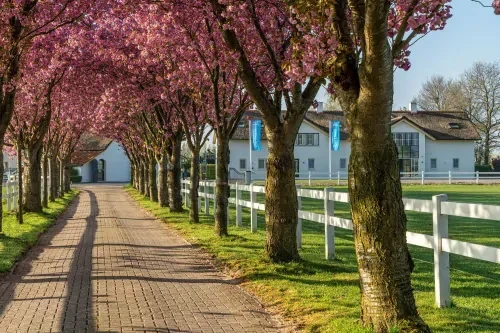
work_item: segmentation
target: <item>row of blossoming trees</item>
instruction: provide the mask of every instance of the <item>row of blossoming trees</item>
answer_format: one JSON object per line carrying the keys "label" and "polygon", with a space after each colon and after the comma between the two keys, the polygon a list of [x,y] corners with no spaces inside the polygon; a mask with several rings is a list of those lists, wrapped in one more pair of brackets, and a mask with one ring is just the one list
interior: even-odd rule
{"label": "row of blossoming trees", "polygon": [[[192,153],[190,220],[198,222],[199,153],[211,132],[217,141],[217,156],[215,233],[222,237],[228,234],[227,222],[229,141],[245,111],[254,103],[262,115],[269,147],[266,188],[266,254],[275,263],[301,260],[296,244],[297,204],[293,163],[295,138],[306,111],[310,108],[321,86],[328,84],[328,90],[337,97],[346,115],[352,149],[349,166],[349,189],[362,297],[362,322],[381,333],[397,326],[409,331],[428,332],[429,328],[418,315],[410,281],[413,265],[406,241],[406,223],[397,164],[397,152],[390,135],[394,68],[410,69],[409,47],[429,31],[443,29],[451,15],[450,0],[324,0],[320,1],[248,0],[92,0],[0,0],[0,144],[16,147],[24,162],[24,209],[38,211],[57,195],[56,189],[67,190],[69,177],[59,170],[65,170],[83,132],[91,131],[119,140],[131,160],[134,186],[152,200],[173,211],[181,211],[180,156],[181,141],[185,140]],[[500,0],[492,3],[496,14],[500,14]],[[50,169],[51,193],[47,192],[46,180]]]}

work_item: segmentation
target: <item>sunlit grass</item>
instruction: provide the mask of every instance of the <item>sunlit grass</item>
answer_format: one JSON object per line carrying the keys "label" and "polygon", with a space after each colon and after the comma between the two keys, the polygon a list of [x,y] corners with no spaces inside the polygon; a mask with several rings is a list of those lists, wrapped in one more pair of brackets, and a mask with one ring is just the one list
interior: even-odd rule
{"label": "sunlit grass", "polygon": [[[172,214],[144,198],[133,189],[126,189],[141,205],[166,222],[192,243],[202,247],[214,255],[216,261],[235,277],[241,278],[243,286],[256,294],[267,306],[294,321],[306,332],[370,332],[359,325],[360,309],[359,311],[360,295],[352,232],[336,228],[336,260],[324,261],[324,247],[323,226],[316,223],[304,221],[303,246],[300,253],[303,260],[299,263],[273,265],[265,258],[264,251],[265,236],[263,212],[259,212],[258,233],[250,233],[249,211],[243,208],[243,226],[236,229],[234,206],[230,211],[230,237],[217,238],[213,231],[213,217],[202,214],[201,224],[189,223],[187,213]],[[453,307],[449,309],[439,309],[434,306],[433,251],[412,246],[411,251],[417,265],[412,280],[419,309],[422,316],[435,332],[500,332],[500,266],[494,264],[451,255],[452,299]],[[409,185],[404,187],[404,197],[431,199],[432,195],[446,193],[450,201],[493,204],[500,204],[500,186],[464,185],[429,185],[423,186]],[[449,218],[450,237],[476,243],[500,247],[500,228],[498,222],[454,217]],[[432,234],[431,214],[408,213],[408,230]],[[303,210],[322,212],[323,204],[320,200],[302,199]],[[335,214],[341,217],[350,218],[348,204],[335,203]],[[336,187],[336,191],[346,191],[346,187]],[[263,203],[263,195],[259,195],[257,199]],[[211,202],[210,213],[214,214]]]}
{"label": "sunlit grass", "polygon": [[5,204],[3,206],[3,232],[0,236],[0,272],[6,272],[10,270],[14,264],[26,250],[33,246],[38,241],[40,234],[53,224],[56,219],[67,207],[76,195],[78,191],[72,190],[62,198],[55,200],[57,201],[49,204],[49,209],[44,209],[44,213],[24,213],[24,222],[21,226],[17,221],[15,212],[8,213]]}

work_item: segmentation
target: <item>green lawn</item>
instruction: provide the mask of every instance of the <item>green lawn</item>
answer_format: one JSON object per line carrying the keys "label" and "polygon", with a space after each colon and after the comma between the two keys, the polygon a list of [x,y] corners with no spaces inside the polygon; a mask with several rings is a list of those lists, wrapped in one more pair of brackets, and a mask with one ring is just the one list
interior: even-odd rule
{"label": "green lawn", "polygon": [[[204,248],[215,255],[218,262],[227,267],[233,276],[242,278],[244,287],[255,293],[269,307],[294,320],[306,332],[370,332],[359,325],[359,308],[360,296],[352,233],[348,230],[336,229],[336,251],[337,259],[329,262],[324,260],[323,226],[313,222],[303,221],[303,247],[301,251],[302,262],[282,265],[272,264],[265,259],[263,249],[265,237],[263,212],[258,212],[259,228],[257,233],[250,233],[249,211],[243,208],[243,228],[235,228],[235,210],[231,209],[230,237],[219,239],[213,235],[213,216],[204,216],[199,225],[189,224],[186,213],[170,215],[166,209],[161,209],[129,188],[131,195],[145,207],[174,227],[191,242]],[[431,250],[410,246],[416,265],[413,280],[417,302],[422,316],[435,332],[500,332],[500,265],[451,255],[452,309],[439,309],[434,306],[434,284],[432,260],[433,254]],[[472,185],[405,185],[404,196],[409,198],[430,199],[432,195],[446,193],[450,201],[476,203],[500,204],[500,186]],[[449,217],[449,230],[451,238],[492,246],[500,247],[500,227],[499,222]],[[408,213],[408,230],[416,232],[432,234],[431,214],[419,213]],[[323,201],[303,198],[303,210],[322,212]],[[349,219],[349,208],[347,204],[335,203],[335,214]],[[346,191],[346,187],[335,187],[339,191]],[[263,201],[263,195],[258,195],[258,201]]]}
{"label": "green lawn", "polygon": [[50,226],[51,226],[58,216],[63,213],[78,192],[74,190],[65,195],[64,198],[58,199],[53,203],[49,203],[49,209],[44,209],[44,213],[24,213],[24,223],[21,225],[18,224],[15,213],[10,213],[6,212],[6,204],[3,205],[3,234],[0,234],[0,272],[8,272],[23,253],[37,242],[40,235]]}

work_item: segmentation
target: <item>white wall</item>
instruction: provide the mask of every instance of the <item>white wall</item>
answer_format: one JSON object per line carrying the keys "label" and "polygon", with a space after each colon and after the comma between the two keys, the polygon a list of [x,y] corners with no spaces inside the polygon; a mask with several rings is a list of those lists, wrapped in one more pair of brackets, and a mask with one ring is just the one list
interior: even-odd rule
{"label": "white wall", "polygon": [[[329,163],[328,159],[329,153],[328,136],[322,132],[306,123],[302,123],[298,133],[320,133],[319,138],[319,146],[295,146],[295,159],[299,159],[299,168],[300,176],[306,178],[309,171],[308,164],[308,159],[314,159],[315,168],[311,171],[315,174],[321,173],[323,178],[327,177],[329,170]],[[249,166],[250,153],[248,140],[231,140],[229,145],[230,151],[230,162],[229,167],[244,173],[245,170],[240,169],[240,159],[246,159],[247,170]],[[338,173],[336,171],[347,172],[348,168],[348,162],[350,151],[350,143],[346,140],[341,141],[340,150],[336,152],[332,151],[332,173]],[[262,140],[262,151],[252,151],[252,169],[255,179],[265,179],[265,169],[258,169],[258,159],[267,159],[268,153],[268,148],[267,141]],[[346,169],[340,169],[340,158],[346,158]]]}
{"label": "white wall", "polygon": [[[458,140],[456,141],[448,140],[436,141],[428,139],[426,142],[426,146],[427,158],[425,172],[446,172],[450,171],[463,172],[474,172],[475,168],[474,143],[473,141],[462,141]],[[431,158],[437,158],[437,169],[431,169]],[[454,170],[453,166],[453,158],[459,158],[459,168]]]}
{"label": "white wall", "polygon": [[[428,172],[434,171],[439,172],[457,171],[464,172],[474,172],[474,141],[453,141],[447,140],[439,141],[433,140],[423,132],[402,120],[392,127],[392,133],[419,132],[419,171],[424,170]],[[328,135],[306,123],[303,123],[300,128],[299,133],[320,133],[319,140],[319,146],[295,146],[295,158],[300,160],[300,169],[301,177],[307,177],[308,169],[308,158],[315,158],[315,170],[311,170],[315,174],[322,178],[326,178],[329,171],[328,154]],[[229,167],[237,170],[243,173],[246,171],[239,168],[240,159],[246,159],[247,169],[249,165],[249,144],[248,140],[231,140],[229,145],[230,149],[230,162]],[[335,174],[339,171],[343,173],[348,171],[348,165],[351,148],[349,141],[342,140],[339,151],[331,153],[332,159],[332,173]],[[265,170],[258,170],[258,159],[263,158],[267,158],[268,152],[267,141],[262,141],[262,151],[252,151],[252,169],[254,173],[254,179],[265,179]],[[438,168],[430,170],[430,159],[435,157],[437,158]],[[460,158],[460,165],[459,169],[453,169],[453,158]],[[340,169],[340,159],[346,158],[346,169]]]}
{"label": "white wall", "polygon": [[[104,152],[98,155],[95,159],[98,160],[103,159],[105,162],[105,182],[126,182],[130,181],[130,162],[122,147],[117,142],[113,141]],[[91,162],[90,162],[82,166],[82,182],[92,182],[92,169]]]}
{"label": "white wall", "polygon": [[[3,154],[3,158],[4,166],[5,167],[12,169],[17,169],[17,156],[11,156],[8,154],[4,152]],[[7,169],[4,169],[4,171],[7,171]]]}

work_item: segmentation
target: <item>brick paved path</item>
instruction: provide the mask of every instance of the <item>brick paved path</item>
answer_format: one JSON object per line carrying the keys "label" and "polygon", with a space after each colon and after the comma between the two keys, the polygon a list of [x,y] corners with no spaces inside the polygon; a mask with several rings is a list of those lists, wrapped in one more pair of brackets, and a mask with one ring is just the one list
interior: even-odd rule
{"label": "brick paved path", "polygon": [[0,279],[0,332],[276,332],[277,323],[264,311],[257,301],[243,291],[229,279],[216,271],[198,252],[158,222],[144,214],[118,186],[106,185],[82,186],[82,192],[66,213],[62,220],[43,236],[39,246],[32,249],[11,274]]}

